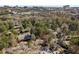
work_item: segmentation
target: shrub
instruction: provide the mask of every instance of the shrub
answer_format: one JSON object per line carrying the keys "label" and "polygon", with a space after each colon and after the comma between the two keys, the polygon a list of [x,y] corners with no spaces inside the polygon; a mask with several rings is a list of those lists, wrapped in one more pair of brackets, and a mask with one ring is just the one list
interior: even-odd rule
{"label": "shrub", "polygon": [[48,33],[48,27],[45,25],[47,24],[41,21],[37,22],[39,23],[35,23],[35,33],[34,34],[39,36],[44,34]]}
{"label": "shrub", "polygon": [[69,30],[72,31],[77,31],[78,29],[78,23],[75,22],[71,22],[69,26]]}
{"label": "shrub", "polygon": [[6,48],[9,47],[9,37],[5,35],[2,35],[0,39],[0,49]]}
{"label": "shrub", "polygon": [[0,22],[0,31],[1,33],[7,31],[7,28],[3,22]]}
{"label": "shrub", "polygon": [[31,22],[27,20],[23,20],[22,23],[22,25],[24,29],[28,27],[31,27],[32,25],[32,23]]}
{"label": "shrub", "polygon": [[56,30],[56,29],[58,26],[58,25],[55,20],[53,21],[52,22],[51,29]]}
{"label": "shrub", "polygon": [[79,37],[72,37],[71,40],[72,43],[79,45]]}

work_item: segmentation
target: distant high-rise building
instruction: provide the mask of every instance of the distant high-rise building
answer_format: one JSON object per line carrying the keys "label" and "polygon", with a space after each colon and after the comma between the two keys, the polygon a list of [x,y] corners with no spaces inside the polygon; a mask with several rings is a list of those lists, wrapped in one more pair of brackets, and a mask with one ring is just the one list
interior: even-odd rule
{"label": "distant high-rise building", "polygon": [[62,7],[65,9],[69,9],[70,7],[70,5],[66,5]]}

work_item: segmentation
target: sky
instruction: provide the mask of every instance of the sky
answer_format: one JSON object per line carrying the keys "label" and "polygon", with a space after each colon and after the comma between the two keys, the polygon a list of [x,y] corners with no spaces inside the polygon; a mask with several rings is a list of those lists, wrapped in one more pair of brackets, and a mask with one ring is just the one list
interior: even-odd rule
{"label": "sky", "polygon": [[65,5],[78,6],[79,4],[79,0],[0,0],[0,6],[6,5],[13,6],[17,5],[22,6],[58,6]]}

